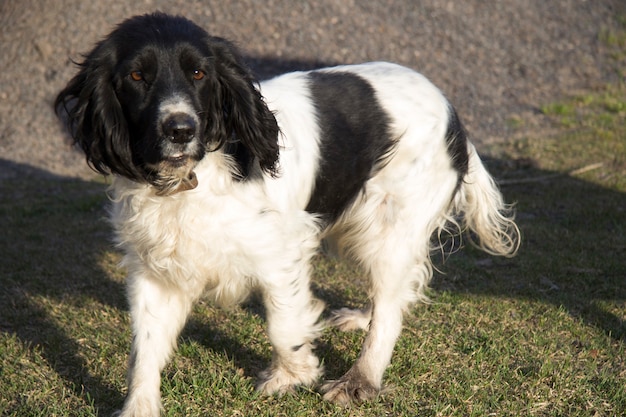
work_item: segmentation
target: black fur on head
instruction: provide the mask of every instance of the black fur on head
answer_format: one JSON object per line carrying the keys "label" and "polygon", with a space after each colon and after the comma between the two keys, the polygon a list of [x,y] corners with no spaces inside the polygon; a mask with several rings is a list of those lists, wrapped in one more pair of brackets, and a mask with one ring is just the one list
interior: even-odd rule
{"label": "black fur on head", "polygon": [[153,184],[158,187],[165,183],[188,177],[206,152],[220,149],[232,155],[239,168],[237,175],[246,176],[254,163],[270,175],[276,175],[278,156],[278,125],[255,85],[255,80],[232,44],[224,39],[213,37],[187,19],[156,13],[130,18],[122,23],[90,52],[79,65],[80,71],[57,96],[54,108],[66,121],[74,141],[83,149],[90,165],[99,173],[120,175],[135,181]]}

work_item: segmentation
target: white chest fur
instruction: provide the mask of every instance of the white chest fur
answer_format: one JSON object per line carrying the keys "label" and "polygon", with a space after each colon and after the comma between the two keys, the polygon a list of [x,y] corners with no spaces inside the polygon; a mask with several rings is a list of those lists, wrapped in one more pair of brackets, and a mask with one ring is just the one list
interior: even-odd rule
{"label": "white chest fur", "polygon": [[123,179],[116,179],[113,185],[113,206],[111,218],[116,230],[118,243],[125,253],[123,264],[131,276],[138,275],[161,282],[189,293],[201,293],[206,290],[221,304],[229,304],[241,301],[258,280],[269,282],[278,280],[297,264],[311,257],[318,244],[318,228],[314,218],[306,212],[296,209],[286,212],[283,207],[279,210],[266,196],[261,182],[239,183],[223,179],[219,181],[210,180],[213,169],[204,164],[197,171],[199,185],[196,189],[165,197],[157,196],[150,187],[136,184]]}

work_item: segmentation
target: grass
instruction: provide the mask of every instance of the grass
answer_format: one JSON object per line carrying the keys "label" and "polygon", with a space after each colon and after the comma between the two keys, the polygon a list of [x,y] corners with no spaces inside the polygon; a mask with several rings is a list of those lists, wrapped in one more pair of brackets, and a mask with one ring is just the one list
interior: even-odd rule
{"label": "grass", "polygon": [[[626,141],[621,127],[626,120],[625,83],[604,88],[592,94],[574,96],[565,103],[550,104],[542,107],[542,112],[552,123],[559,133],[540,138],[529,137],[505,144],[501,150],[506,154],[506,164],[515,168],[529,164],[546,171],[563,172],[589,169],[590,173],[576,178],[583,178],[597,185],[620,191],[626,187]],[[523,169],[516,174],[526,175]],[[504,180],[504,184],[516,180]]]}
{"label": "grass", "polygon": [[[436,274],[432,292],[433,304],[416,306],[409,317],[384,380],[391,389],[377,401],[345,409],[324,402],[316,389],[301,389],[298,394],[279,398],[259,396],[254,390],[255,375],[271,361],[271,350],[264,332],[263,309],[255,298],[240,308],[224,311],[203,302],[196,307],[180,339],[179,349],[161,379],[165,415],[258,416],[626,416],[626,109],[626,86],[616,83],[598,91],[583,93],[542,107],[544,118],[556,128],[550,136],[537,135],[501,145],[487,163],[502,182],[507,201],[515,201],[524,244],[516,259],[495,259],[469,247],[445,259],[434,258],[443,273]],[[0,416],[106,416],[122,405],[125,389],[126,360],[130,345],[129,322],[123,287],[124,275],[116,266],[120,255],[110,246],[102,183],[60,179],[40,172],[0,181],[0,254]],[[332,307],[359,306],[365,302],[364,279],[353,265],[319,257],[316,262],[314,291]],[[346,371],[357,355],[364,334],[326,330],[317,345],[330,379]],[[600,163],[595,169],[569,176],[573,169]],[[623,42],[620,34],[604,35],[613,43]],[[517,121],[510,128],[523,128],[523,121]]]}

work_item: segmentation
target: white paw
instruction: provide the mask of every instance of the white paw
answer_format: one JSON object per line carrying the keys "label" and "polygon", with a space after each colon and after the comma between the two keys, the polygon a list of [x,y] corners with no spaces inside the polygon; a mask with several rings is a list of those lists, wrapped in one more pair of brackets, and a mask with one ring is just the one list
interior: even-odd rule
{"label": "white paw", "polygon": [[144,399],[140,400],[128,398],[125,403],[123,409],[112,414],[112,417],[159,417],[161,414],[161,409],[160,400],[153,400],[155,399],[148,400]]}
{"label": "white paw", "polygon": [[332,312],[332,315],[329,321],[331,325],[343,331],[350,331],[360,329],[365,330],[369,330],[369,327],[371,319],[371,308],[363,309],[354,309],[342,308]]}
{"label": "white paw", "polygon": [[[309,386],[317,383],[323,372],[323,368],[319,364],[319,359],[314,355],[309,353],[304,356],[298,355],[303,360],[297,361],[287,361],[283,359],[274,359],[274,363],[266,370],[260,374],[260,381],[257,386],[257,390],[268,395],[275,394],[282,395],[289,392],[293,392],[295,388],[300,385]],[[309,346],[303,346],[302,351],[309,350]]]}

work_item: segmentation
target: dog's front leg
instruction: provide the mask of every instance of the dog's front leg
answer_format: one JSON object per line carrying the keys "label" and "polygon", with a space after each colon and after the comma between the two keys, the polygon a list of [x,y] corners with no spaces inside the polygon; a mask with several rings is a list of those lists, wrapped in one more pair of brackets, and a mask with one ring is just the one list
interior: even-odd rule
{"label": "dog's front leg", "polygon": [[300,260],[300,264],[295,268],[291,269],[291,273],[275,277],[265,286],[264,299],[267,313],[268,329],[269,338],[273,348],[272,365],[260,375],[260,382],[258,389],[267,394],[277,393],[282,394],[292,391],[297,385],[310,385],[315,383],[322,373],[322,369],[317,358],[313,352],[313,342],[320,332],[322,325],[317,321],[324,308],[323,303],[313,297],[309,287],[309,268],[308,261]]}
{"label": "dog's front leg", "polygon": [[136,274],[129,277],[128,286],[133,336],[131,355],[129,360],[128,381],[128,394],[123,408],[119,415],[123,417],[156,417],[160,415],[161,409],[160,384],[161,372],[165,366],[176,344],[176,339],[184,324],[189,313],[192,302],[191,298],[178,288],[166,284],[149,276],[141,274]]}

